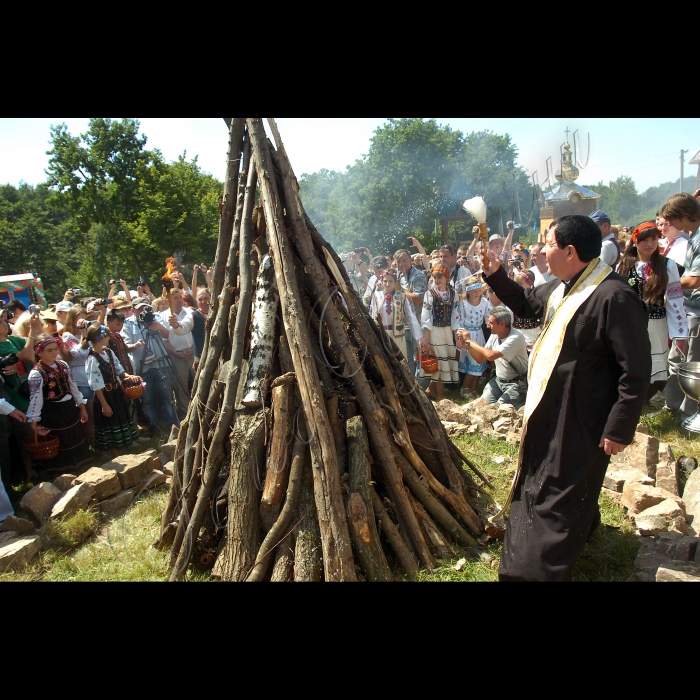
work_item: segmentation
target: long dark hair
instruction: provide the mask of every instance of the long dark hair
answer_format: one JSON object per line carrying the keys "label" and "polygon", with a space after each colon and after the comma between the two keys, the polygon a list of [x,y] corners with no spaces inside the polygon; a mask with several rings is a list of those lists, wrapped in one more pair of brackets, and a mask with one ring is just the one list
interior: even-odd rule
{"label": "long dark hair", "polygon": [[[667,258],[661,255],[658,246],[649,261],[650,271],[644,287],[644,300],[649,303],[663,296],[668,285]],[[660,233],[653,222],[646,222],[636,227],[625,250],[617,272],[625,278],[638,259],[637,242],[655,237],[660,239]],[[652,224],[639,232],[638,228],[647,224]]]}

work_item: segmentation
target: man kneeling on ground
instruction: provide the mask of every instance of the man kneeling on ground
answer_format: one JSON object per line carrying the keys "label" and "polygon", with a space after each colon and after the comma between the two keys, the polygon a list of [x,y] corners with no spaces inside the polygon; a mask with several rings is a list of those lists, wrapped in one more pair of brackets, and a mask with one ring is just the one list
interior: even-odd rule
{"label": "man kneeling on ground", "polygon": [[489,404],[502,403],[511,404],[517,409],[524,405],[526,395],[525,384],[528,368],[528,360],[526,340],[523,334],[511,326],[511,313],[504,305],[493,307],[489,315],[487,327],[491,330],[491,334],[484,347],[473,341],[468,330],[460,329],[457,333],[460,339],[460,344],[478,363],[495,362],[496,374],[485,387],[483,396]]}

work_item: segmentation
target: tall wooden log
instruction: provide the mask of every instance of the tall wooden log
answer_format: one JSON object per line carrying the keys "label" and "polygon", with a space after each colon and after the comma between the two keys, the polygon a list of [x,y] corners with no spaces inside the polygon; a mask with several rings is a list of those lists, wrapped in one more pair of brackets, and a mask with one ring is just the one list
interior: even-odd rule
{"label": "tall wooden log", "polygon": [[311,447],[314,470],[314,487],[324,554],[324,573],[327,580],[356,580],[348,529],[341,494],[337,458],[324,403],[319,379],[305,327],[301,297],[292,262],[292,253],[285,228],[283,214],[269,153],[269,147],[259,118],[248,118],[247,123],[260,183],[261,199],[264,207],[269,242],[278,281],[284,323],[295,370],[311,436]]}
{"label": "tall wooden log", "polygon": [[400,534],[397,527],[391,519],[387,511],[373,487],[370,487],[370,494],[375,515],[379,518],[382,530],[408,578],[410,581],[414,581],[419,570],[419,564],[413,554],[409,549]]}
{"label": "tall wooden log", "polygon": [[466,547],[477,546],[476,540],[466,532],[459,523],[433,494],[421,479],[399,449],[395,446],[395,457],[410,490],[417,500],[421,503],[440,526],[459,544]]}
{"label": "tall wooden log", "polygon": [[256,412],[247,411],[237,412],[235,417],[230,439],[231,451],[231,464],[228,483],[228,512],[226,542],[217,559],[215,566],[215,571],[223,581],[244,581],[255,565],[260,543],[259,497],[260,475],[264,461],[265,415],[263,409]]}
{"label": "tall wooden log", "polygon": [[349,488],[350,492],[347,503],[347,511],[353,534],[353,540],[361,567],[368,581],[393,581],[393,577],[383,552],[376,526],[370,491],[371,474],[369,460],[369,445],[362,417],[358,415],[347,422]]}
{"label": "tall wooden log", "polygon": [[321,537],[316,514],[312,469],[310,461],[307,461],[304,465],[301,490],[298,507],[295,519],[298,523],[295,532],[294,578],[295,582],[314,582],[321,581],[323,577]]}
{"label": "tall wooden log", "polygon": [[[346,375],[350,378],[371,436],[376,457],[384,469],[386,484],[395,507],[401,511],[401,516],[406,525],[407,531],[423,564],[431,569],[435,564],[409,502],[407,492],[395,463],[390,445],[386,416],[379,406],[346,333],[339,315],[334,305],[330,302],[325,307],[324,320],[328,327],[334,345],[341,353],[345,363]],[[280,156],[278,160],[288,211],[295,233],[294,242],[317,298],[323,303],[328,299],[331,283],[327,271],[321,264],[313,249],[313,244],[306,226],[304,212],[293,184],[294,177],[274,122],[270,120]]]}
{"label": "tall wooden log", "polygon": [[410,496],[411,504],[430,544],[431,548],[435,553],[438,558],[445,559],[453,557],[455,553],[434,522],[420,503],[412,496]]}
{"label": "tall wooden log", "polygon": [[[250,278],[251,224],[256,188],[257,176],[252,166],[247,177],[241,227],[241,238],[240,295],[232,351],[231,364],[232,370],[225,388],[222,407],[211,444],[206,457],[206,465],[202,479],[202,484],[184,539],[187,549],[181,549],[171,575],[171,580],[180,580],[185,574],[192,548],[191,544],[196,540],[205,513],[209,503],[224,456],[223,444],[228,436],[234,410],[239,378],[238,370],[243,356],[245,333],[248,323],[252,290],[252,282]],[[231,276],[236,266],[229,260],[226,278],[230,285],[222,291],[223,300],[217,322],[226,314],[226,318],[234,298],[230,284]]]}
{"label": "tall wooden log", "polygon": [[267,470],[260,507],[260,511],[263,528],[267,533],[277,519],[281,509],[283,497],[285,493],[290,470],[292,445],[294,441],[293,433],[295,416],[294,389],[293,384],[285,384],[273,388],[272,395],[273,424]]}
{"label": "tall wooden log", "polygon": [[288,528],[295,526],[293,520],[298,508],[302,486],[304,467],[308,460],[308,446],[301,440],[297,438],[294,443],[289,480],[284,506],[281,510],[277,519],[271,527],[257,555],[256,564],[246,580],[250,582],[262,581],[270,562],[270,553],[283,539],[287,539],[287,547],[293,541],[288,537],[292,531]]}
{"label": "tall wooden log", "polygon": [[264,257],[258,273],[252,325],[251,350],[248,362],[249,367],[242,404],[249,407],[261,407],[263,400],[265,383],[270,369],[275,343],[275,325],[279,295],[277,288],[272,258],[268,255]]}

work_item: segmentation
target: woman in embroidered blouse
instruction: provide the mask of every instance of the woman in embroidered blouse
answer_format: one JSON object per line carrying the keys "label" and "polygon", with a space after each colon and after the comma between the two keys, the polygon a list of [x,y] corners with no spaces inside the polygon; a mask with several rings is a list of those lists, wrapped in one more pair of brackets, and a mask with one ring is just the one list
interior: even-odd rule
{"label": "woman in embroidered blouse", "polygon": [[407,358],[407,348],[405,336],[406,325],[408,325],[415,337],[421,338],[421,329],[414,312],[413,305],[402,291],[398,289],[397,274],[395,270],[385,270],[380,276],[381,290],[374,292],[370,306],[370,314],[394,341],[405,358],[409,363],[413,358]]}
{"label": "woman in embroidered blouse", "polygon": [[[648,330],[651,343],[652,359],[652,372],[650,388],[647,400],[666,387],[667,374],[668,339],[680,338],[688,335],[688,327],[682,289],[677,265],[673,260],[662,256],[659,251],[660,233],[654,222],[645,222],[635,228],[618,268],[619,274],[626,278],[644,302],[649,315]],[[675,341],[683,353],[687,352],[686,340]]]}
{"label": "woman in embroidered blouse", "polygon": [[83,398],[87,400],[86,407],[88,419],[84,426],[86,436],[90,445],[94,447],[95,441],[93,411],[94,393],[89,387],[85,370],[85,365],[89,352],[89,345],[85,335],[88,324],[86,310],[80,305],[75,304],[69,311],[64,326],[64,332],[62,337],[64,345],[60,352],[64,360],[68,363],[77,386]]}
{"label": "woman in embroidered blouse", "polygon": [[422,368],[419,377],[430,377],[431,383],[426,393],[432,398],[438,401],[444,399],[444,383],[454,383],[459,381],[459,374],[454,335],[460,326],[459,299],[454,289],[448,284],[449,272],[444,266],[439,264],[433,266],[430,274],[436,284],[426,292],[423,305],[422,318],[423,336],[420,340],[420,348],[423,355],[431,352],[438,358],[438,370],[432,374],[426,374]]}
{"label": "woman in embroidered blouse", "polygon": [[29,408],[27,410],[27,419],[33,430],[38,430],[42,434],[52,430],[60,441],[59,451],[56,457],[44,463],[48,470],[70,470],[77,469],[90,461],[91,457],[83,426],[88,419],[84,398],[78,388],[66,362],[59,358],[59,347],[56,338],[46,335],[40,335],[35,350],[38,362],[29,374],[28,381],[30,392]]}
{"label": "woman in embroidered blouse", "polygon": [[[478,277],[474,276],[464,281],[464,294],[460,294],[459,310],[460,322],[460,327],[469,331],[472,339],[481,345],[485,345],[483,329],[484,318],[488,319],[488,314],[492,306],[488,299],[483,296],[483,284]],[[487,362],[478,364],[467,351],[460,351],[459,371],[465,374],[461,391],[461,395],[467,398],[475,398],[478,381],[488,366]]]}
{"label": "woman in embroidered blouse", "polygon": [[92,346],[85,367],[88,382],[97,399],[94,404],[95,436],[97,450],[105,451],[110,450],[114,457],[121,455],[121,448],[129,446],[138,439],[138,432],[129,417],[126,400],[121,389],[121,383],[131,384],[141,382],[140,378],[127,374],[114,353],[108,347],[110,339],[109,333],[105,326],[94,324],[87,329],[87,338]]}

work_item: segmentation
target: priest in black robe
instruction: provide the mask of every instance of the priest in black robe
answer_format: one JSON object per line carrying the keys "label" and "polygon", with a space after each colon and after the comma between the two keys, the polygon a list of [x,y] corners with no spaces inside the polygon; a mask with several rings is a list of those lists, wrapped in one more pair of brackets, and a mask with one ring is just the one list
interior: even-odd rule
{"label": "priest in black robe", "polygon": [[557,278],[537,288],[525,290],[510,279],[491,254],[487,280],[500,300],[519,317],[540,317],[544,327],[530,357],[529,384],[518,470],[510,498],[511,502],[499,572],[500,581],[570,581],[574,563],[600,520],[598,498],[610,458],[632,442],[649,386],[651,370],[651,351],[647,328],[647,315],[642,302],[626,281],[600,260],[601,240],[598,226],[586,216],[561,217],[548,233],[544,250],[548,272]]}

